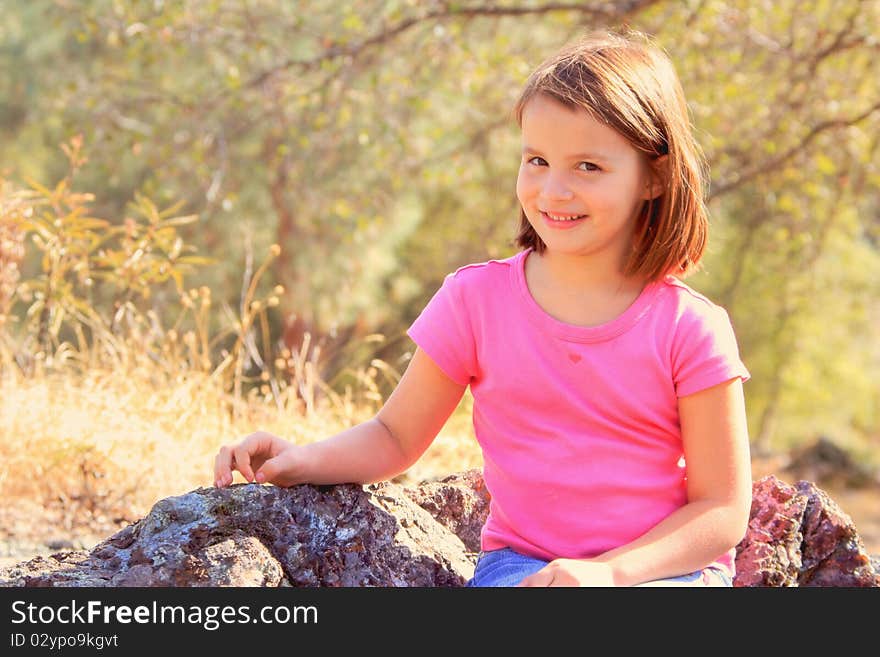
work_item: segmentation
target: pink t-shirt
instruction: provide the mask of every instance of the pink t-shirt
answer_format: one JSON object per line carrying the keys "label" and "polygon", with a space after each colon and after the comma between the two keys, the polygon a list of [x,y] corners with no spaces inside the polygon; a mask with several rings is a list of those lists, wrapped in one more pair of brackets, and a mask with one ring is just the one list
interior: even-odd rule
{"label": "pink t-shirt", "polygon": [[[491,496],[489,515],[481,535],[483,551],[506,547],[540,559],[588,558],[636,539],[686,502],[685,472],[677,402],[680,397],[737,377],[748,380],[727,312],[672,276],[646,286],[638,298],[616,319],[594,327],[579,327],[554,319],[539,306],[527,288],[523,266],[530,249],[506,259],[464,266],[445,278],[444,283],[409,329],[407,334],[453,381],[472,387],[474,432],[483,452],[485,483]],[[731,550],[713,563],[733,577],[735,550]]]}

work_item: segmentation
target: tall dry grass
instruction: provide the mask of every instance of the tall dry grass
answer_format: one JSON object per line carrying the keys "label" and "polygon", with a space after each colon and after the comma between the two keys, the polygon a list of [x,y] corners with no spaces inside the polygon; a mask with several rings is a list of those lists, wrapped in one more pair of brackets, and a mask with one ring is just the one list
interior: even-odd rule
{"label": "tall dry grass", "polygon": [[[214,456],[220,445],[261,428],[300,444],[322,439],[372,416],[377,404],[363,396],[377,388],[362,371],[363,389],[340,394],[327,390],[324,383],[307,378],[287,387],[279,399],[268,399],[256,389],[240,404],[238,414],[230,413],[230,394],[216,378],[196,371],[168,378],[168,364],[141,364],[123,371],[101,367],[85,369],[59,367],[24,376],[13,367],[5,366],[0,379],[0,415],[3,419],[0,446],[0,495],[6,504],[22,498],[48,505],[61,503],[86,515],[143,514],[156,500],[212,484]],[[464,401],[427,452],[402,478],[408,481],[427,479],[481,464],[481,458],[471,433],[468,398]],[[294,390],[310,388],[326,390],[308,410]]]}

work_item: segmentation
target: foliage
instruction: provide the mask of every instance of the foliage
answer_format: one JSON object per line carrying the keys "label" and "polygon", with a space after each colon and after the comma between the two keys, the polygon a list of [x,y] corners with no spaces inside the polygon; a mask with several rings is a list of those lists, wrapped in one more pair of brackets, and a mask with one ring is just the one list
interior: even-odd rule
{"label": "foliage", "polygon": [[[182,293],[184,273],[207,259],[183,254],[196,250],[177,235],[177,227],[196,221],[196,216],[175,216],[176,206],[160,212],[148,198],[138,195],[131,208],[141,219],[127,217],[121,226],[90,215],[88,205],[94,195],[74,192],[71,188],[73,173],[86,162],[81,153],[82,138],[75,138],[63,146],[71,165],[70,173],[51,190],[32,180],[28,191],[15,195],[28,205],[19,219],[19,228],[41,253],[39,274],[23,281],[16,293],[26,305],[25,315],[29,333],[44,352],[58,348],[62,329],[66,326],[82,340],[82,328],[88,328],[95,336],[112,335],[126,313],[139,312],[134,303],[135,296],[148,300],[153,289],[172,278],[178,291]],[[110,305],[115,311],[111,322],[105,321],[96,306],[95,297],[103,294],[111,299]]]}

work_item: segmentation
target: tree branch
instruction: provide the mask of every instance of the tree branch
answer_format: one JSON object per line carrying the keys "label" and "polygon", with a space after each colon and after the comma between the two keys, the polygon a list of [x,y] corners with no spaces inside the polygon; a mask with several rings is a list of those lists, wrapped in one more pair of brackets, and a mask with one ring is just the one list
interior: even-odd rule
{"label": "tree branch", "polygon": [[799,143],[776,157],[766,161],[740,175],[734,175],[730,179],[721,181],[709,195],[709,199],[714,199],[732,191],[747,182],[764,173],[780,167],[788,161],[807,149],[810,144],[823,133],[834,129],[850,127],[858,124],[869,118],[873,114],[880,111],[880,103],[879,101],[865,111],[854,117],[846,119],[842,118],[825,121],[816,125],[801,139]]}
{"label": "tree branch", "polygon": [[420,16],[408,18],[384,30],[357,43],[349,45],[331,45],[323,53],[307,59],[290,59],[264,71],[247,81],[244,86],[250,87],[259,86],[274,75],[292,68],[298,68],[305,71],[318,67],[325,61],[333,59],[358,56],[362,51],[382,44],[424,22],[454,18],[486,16],[490,17],[517,16],[563,12],[573,12],[600,18],[606,21],[622,20],[647,8],[659,0],[619,0],[615,3],[605,2],[590,4],[581,2],[569,3],[549,3],[532,7],[516,7],[498,6],[489,4],[485,5],[452,8],[447,5],[440,9],[430,11]]}

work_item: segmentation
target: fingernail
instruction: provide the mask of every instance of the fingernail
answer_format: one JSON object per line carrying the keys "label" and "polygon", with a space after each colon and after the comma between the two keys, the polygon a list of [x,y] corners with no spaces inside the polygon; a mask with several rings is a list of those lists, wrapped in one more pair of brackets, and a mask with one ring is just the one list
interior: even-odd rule
{"label": "fingernail", "polygon": [[258,472],[255,478],[256,482],[261,484],[265,482],[265,474],[261,472]]}

